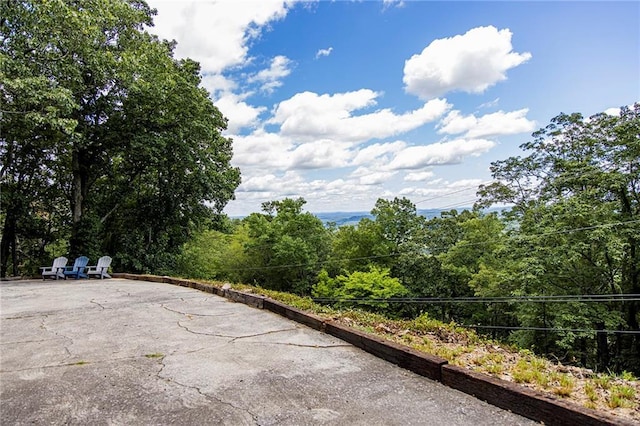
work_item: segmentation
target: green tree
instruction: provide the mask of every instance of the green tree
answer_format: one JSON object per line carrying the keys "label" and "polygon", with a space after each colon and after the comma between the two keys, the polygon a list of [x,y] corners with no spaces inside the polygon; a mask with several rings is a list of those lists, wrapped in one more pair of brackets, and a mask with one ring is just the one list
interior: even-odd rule
{"label": "green tree", "polygon": [[287,198],[283,200],[267,202],[262,205],[264,214],[254,213],[243,220],[248,230],[249,240],[245,246],[245,252],[249,263],[243,275],[245,282],[254,282],[267,288],[304,294],[309,294],[317,275],[327,258],[330,247],[329,233],[320,219],[308,212],[301,211],[305,201],[302,197],[294,200]]}
{"label": "green tree", "polygon": [[[143,30],[152,23],[153,12],[142,0],[89,0],[81,1],[3,1],[1,50],[3,65],[2,102],[8,112],[2,115],[2,129],[11,123],[13,131],[1,134],[3,154],[11,165],[11,183],[20,182],[20,169],[28,158],[43,181],[65,196],[69,215],[62,220],[69,234],[71,255],[87,254],[93,257],[102,251],[113,253],[116,267],[134,271],[160,270],[171,266],[173,257],[192,230],[207,225],[215,214],[219,214],[239,183],[239,170],[230,167],[231,141],[219,134],[226,126],[226,121],[200,86],[199,65],[191,60],[178,61],[173,58],[173,44],[161,41]],[[10,230],[8,240],[17,232],[13,211],[22,210],[19,203],[24,197],[8,197],[9,204],[3,203],[4,227]],[[35,191],[41,205],[46,196]],[[2,250],[8,250],[10,243],[3,243]],[[36,120],[39,126],[28,127]]]}
{"label": "green tree", "polygon": [[385,266],[390,264],[391,247],[382,235],[382,231],[378,223],[368,218],[362,218],[356,226],[351,225],[341,226],[332,234],[330,260],[327,264],[326,270],[331,276],[358,271],[367,271],[371,265]]}
{"label": "green tree", "polygon": [[[495,182],[480,189],[483,204],[504,203],[513,205],[511,217],[517,221],[511,251],[523,257],[510,263],[516,266],[515,275],[521,277],[517,291],[528,294],[562,295],[640,293],[640,225],[640,162],[640,103],[630,108],[622,108],[618,117],[600,113],[586,120],[579,114],[562,114],[554,118],[548,126],[535,133],[533,141],[521,145],[528,155],[524,157],[514,157],[491,164]],[[541,321],[549,327],[580,328],[618,328],[626,330],[639,330],[639,304],[635,301],[605,303],[525,307],[518,317],[526,325]],[[595,334],[554,334],[543,336],[539,333],[531,337],[530,341],[544,341],[548,347],[555,345],[558,349],[575,348],[573,352],[583,363],[592,363],[595,356],[600,367],[640,370],[640,336],[617,334],[607,349],[607,339],[598,339],[598,351],[586,349],[594,346]]]}
{"label": "green tree", "polygon": [[371,266],[368,271],[355,271],[346,275],[339,275],[332,279],[324,269],[318,276],[318,282],[314,285],[312,293],[314,297],[336,299],[335,305],[348,307],[357,306],[379,311],[381,310],[391,312],[398,309],[391,307],[389,302],[385,302],[384,299],[407,296],[408,292],[398,279],[390,276],[390,270]]}

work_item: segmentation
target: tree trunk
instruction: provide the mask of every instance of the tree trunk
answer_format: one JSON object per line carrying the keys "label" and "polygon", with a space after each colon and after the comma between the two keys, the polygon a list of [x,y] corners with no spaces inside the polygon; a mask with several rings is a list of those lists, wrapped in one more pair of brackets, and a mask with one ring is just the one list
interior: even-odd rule
{"label": "tree trunk", "polygon": [[88,190],[88,167],[84,153],[79,150],[74,150],[72,160],[72,167],[73,175],[71,189],[71,202],[72,224],[70,243],[70,255],[73,257],[81,255],[84,253],[87,242],[83,240],[82,231],[83,221],[86,209],[86,205]]}
{"label": "tree trunk", "polygon": [[[610,361],[608,344],[606,332],[597,332],[597,365],[599,371],[605,371],[609,366]],[[605,322],[597,322],[596,325],[596,329],[600,330],[604,330],[605,326]]]}
{"label": "tree trunk", "polygon": [[[5,223],[4,223],[2,236],[0,244],[0,256],[1,260],[0,265],[0,278],[5,278],[7,274],[7,268],[10,252],[10,248],[12,245],[15,253],[15,240],[16,218],[11,209],[9,209],[5,218]],[[13,262],[13,266],[14,276],[17,272],[17,266],[15,263],[16,260],[14,255]]]}

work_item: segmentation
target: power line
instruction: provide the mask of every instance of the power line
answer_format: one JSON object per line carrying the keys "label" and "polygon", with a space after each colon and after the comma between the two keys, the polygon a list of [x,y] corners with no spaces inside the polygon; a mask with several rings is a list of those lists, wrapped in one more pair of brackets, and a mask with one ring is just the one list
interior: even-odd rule
{"label": "power line", "polygon": [[515,296],[493,297],[425,297],[403,298],[404,297],[389,298],[312,298],[313,302],[326,303],[341,303],[348,302],[361,303],[374,302],[417,304],[434,304],[457,303],[514,303],[518,302],[543,303],[594,302],[619,302],[640,301],[640,294],[597,294],[593,295],[566,295],[544,296]]}
{"label": "power line", "polygon": [[414,202],[415,205],[426,201],[430,201],[435,199],[444,198],[449,196],[455,194],[467,191],[471,189],[477,189],[479,185],[490,183],[492,181],[488,181],[486,182],[482,182],[477,185],[466,187],[463,188],[458,190],[443,194],[433,196],[433,197],[428,198],[424,199]]}
{"label": "power line", "polygon": [[523,330],[528,331],[542,331],[561,332],[584,333],[606,333],[621,334],[640,335],[640,330],[621,330],[599,329],[580,329],[558,328],[536,327],[503,326],[494,326],[472,325],[457,325],[464,328],[483,329],[497,329],[517,331]]}

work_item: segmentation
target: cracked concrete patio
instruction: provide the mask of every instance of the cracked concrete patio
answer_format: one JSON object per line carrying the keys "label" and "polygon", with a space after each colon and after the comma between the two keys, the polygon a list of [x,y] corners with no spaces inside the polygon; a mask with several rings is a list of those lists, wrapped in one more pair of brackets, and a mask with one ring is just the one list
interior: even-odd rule
{"label": "cracked concrete patio", "polygon": [[533,422],[385,362],[342,341],[271,313],[192,289],[157,283],[114,279],[110,280],[18,281],[0,283],[0,424],[190,424],[269,425],[273,424],[452,425],[527,425]]}

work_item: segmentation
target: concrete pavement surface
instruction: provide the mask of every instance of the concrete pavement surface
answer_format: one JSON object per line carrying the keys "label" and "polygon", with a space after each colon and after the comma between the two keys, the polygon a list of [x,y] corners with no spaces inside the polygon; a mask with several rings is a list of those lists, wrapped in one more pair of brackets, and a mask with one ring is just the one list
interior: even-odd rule
{"label": "concrete pavement surface", "polygon": [[139,424],[248,425],[529,425],[535,423],[383,361],[340,340],[274,314],[193,289],[158,283],[113,279],[109,280],[15,281],[0,282],[0,425],[32,424],[135,425]]}

